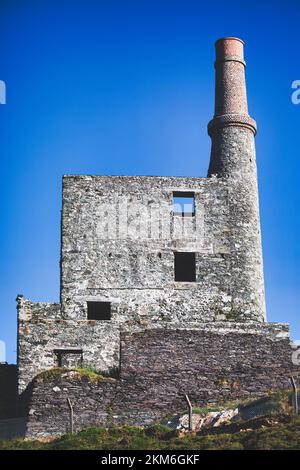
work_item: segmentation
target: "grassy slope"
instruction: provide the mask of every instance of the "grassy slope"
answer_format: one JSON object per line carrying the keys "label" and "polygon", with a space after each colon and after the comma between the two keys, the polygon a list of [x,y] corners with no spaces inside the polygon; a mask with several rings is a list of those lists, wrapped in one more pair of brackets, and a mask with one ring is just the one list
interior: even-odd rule
{"label": "grassy slope", "polygon": [[214,449],[264,449],[268,450],[277,449],[300,449],[300,417],[290,418],[287,422],[268,427],[263,427],[259,429],[240,432],[209,435],[188,435],[180,436],[178,430],[171,430],[163,425],[158,425],[144,429],[136,427],[123,427],[107,429],[99,428],[92,428],[81,432],[75,435],[66,435],[47,443],[43,443],[39,441],[23,440],[0,441],[0,450],[7,449],[49,449],[53,450],[68,449],[74,450],[79,449],[140,449],[144,450],[165,449],[191,449],[195,450]]}

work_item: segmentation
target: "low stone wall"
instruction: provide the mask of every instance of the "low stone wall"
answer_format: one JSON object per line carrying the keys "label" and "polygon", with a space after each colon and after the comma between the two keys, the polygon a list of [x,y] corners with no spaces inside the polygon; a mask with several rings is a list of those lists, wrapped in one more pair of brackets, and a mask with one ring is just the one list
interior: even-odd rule
{"label": "low stone wall", "polygon": [[121,373],[119,379],[106,378],[92,379],[77,372],[67,371],[57,374],[45,374],[36,378],[33,384],[29,404],[29,415],[27,425],[27,436],[43,436],[64,433],[70,430],[69,410],[66,398],[71,399],[74,409],[74,425],[75,431],[92,426],[105,426],[125,424],[146,425],[159,421],[171,413],[185,409],[184,393],[188,393],[193,404],[198,406],[219,403],[223,400],[238,399],[265,394],[269,390],[290,387],[290,374],[298,375],[300,371],[292,362],[292,349],[288,337],[275,325],[266,324],[260,327],[252,325],[242,331],[237,328],[219,328],[220,331],[167,329],[153,329],[121,334]]}
{"label": "low stone wall", "polygon": [[112,368],[117,367],[119,363],[120,336],[119,331],[119,326],[109,322],[83,321],[68,321],[60,319],[61,320],[41,321],[25,321],[19,320],[18,325],[19,346],[18,377],[19,393],[23,392],[36,375],[45,370],[53,368],[58,366],[58,358],[55,350],[71,348],[77,348],[83,350],[83,367],[90,367],[100,372]]}

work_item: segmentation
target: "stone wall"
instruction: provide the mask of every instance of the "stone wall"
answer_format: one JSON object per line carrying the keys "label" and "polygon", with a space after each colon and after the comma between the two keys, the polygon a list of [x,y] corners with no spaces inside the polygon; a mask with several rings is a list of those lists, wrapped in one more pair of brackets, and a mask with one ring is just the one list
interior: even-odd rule
{"label": "stone wall", "polygon": [[[87,300],[111,301],[113,320],[119,322],[132,321],[137,315],[156,320],[175,321],[186,319],[204,321],[214,320],[220,314],[226,315],[231,310],[230,267],[230,251],[228,237],[229,219],[226,181],[210,178],[133,177],[82,176],[68,175],[63,180],[62,243],[61,268],[61,297],[63,318],[87,319]],[[174,255],[176,251],[196,252],[196,283],[174,282]],[[183,217],[173,216],[172,197],[174,191],[192,191],[195,195],[195,217],[185,218],[183,231]]]}
{"label": "stone wall", "polygon": [[69,411],[67,403],[67,396],[74,406],[74,423],[76,431],[91,426],[109,426],[115,424],[149,425],[185,408],[184,394],[188,393],[193,404],[199,406],[219,403],[224,400],[241,399],[251,396],[259,396],[273,389],[286,388],[290,387],[290,374],[300,374],[300,368],[292,364],[292,348],[288,338],[288,329],[286,325],[274,324],[258,326],[257,324],[236,324],[232,327],[224,322],[217,330],[205,325],[200,329],[187,330],[167,328],[143,330],[132,333],[126,332],[121,334],[121,367],[119,379],[106,378],[91,380],[77,372],[67,371],[52,377],[37,377],[34,381],[29,402],[29,416],[27,426],[27,436],[43,436],[63,433],[70,430]]}
{"label": "stone wall", "polygon": [[18,298],[18,309],[19,313],[18,328],[18,383],[19,393],[23,392],[37,374],[48,369],[59,366],[59,351],[82,351],[83,362],[79,366],[90,367],[98,371],[108,370],[119,365],[119,326],[109,321],[98,322],[94,321],[64,320],[60,313],[60,304],[33,303],[23,298]]}

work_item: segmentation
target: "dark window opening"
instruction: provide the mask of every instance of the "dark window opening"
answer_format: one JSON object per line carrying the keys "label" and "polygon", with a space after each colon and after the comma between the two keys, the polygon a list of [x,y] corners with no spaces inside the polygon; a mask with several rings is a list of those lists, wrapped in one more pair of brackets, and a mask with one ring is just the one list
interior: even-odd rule
{"label": "dark window opening", "polygon": [[90,301],[92,302],[87,302],[88,314],[87,312],[88,320],[110,320],[111,318],[111,303],[109,302],[104,302]]}
{"label": "dark window opening", "polygon": [[187,252],[174,252],[175,281],[190,282],[195,282],[196,280],[195,257],[195,253]]}
{"label": "dark window opening", "polygon": [[57,349],[53,351],[56,355],[57,360],[56,362],[58,367],[70,368],[81,367],[82,367],[83,357],[83,353],[81,349],[78,349],[73,348],[69,349]]}
{"label": "dark window opening", "polygon": [[195,214],[195,196],[193,192],[173,192],[173,215],[186,216],[194,216]]}

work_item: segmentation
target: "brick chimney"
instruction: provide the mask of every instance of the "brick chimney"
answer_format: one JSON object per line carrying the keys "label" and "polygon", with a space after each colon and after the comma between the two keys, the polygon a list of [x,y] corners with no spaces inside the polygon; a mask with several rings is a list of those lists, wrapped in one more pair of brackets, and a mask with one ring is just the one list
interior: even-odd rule
{"label": "brick chimney", "polygon": [[215,82],[215,109],[214,116],[208,125],[208,132],[212,141],[210,163],[208,173],[209,178],[214,175],[227,181],[228,185],[228,203],[231,232],[232,274],[231,288],[232,292],[232,312],[236,313],[231,317],[238,321],[249,321],[253,320],[264,321],[265,317],[265,305],[262,254],[259,215],[256,161],[254,137],[256,133],[256,123],[248,114],[248,110],[245,78],[244,43],[240,38],[228,37],[216,41]]}
{"label": "brick chimney", "polygon": [[[215,111],[214,116],[208,125],[208,132],[213,141],[212,144],[214,147],[214,139],[223,128],[232,126],[236,128],[242,127],[250,130],[255,136],[256,132],[256,123],[248,114],[248,109],[245,76],[245,70],[246,64],[244,60],[244,43],[240,38],[228,37],[217,40],[215,44],[216,51],[215,72]],[[208,176],[215,174],[219,176],[230,174],[232,168],[228,168],[223,160],[223,155],[219,153],[215,155],[212,148],[211,159],[208,174]]]}

